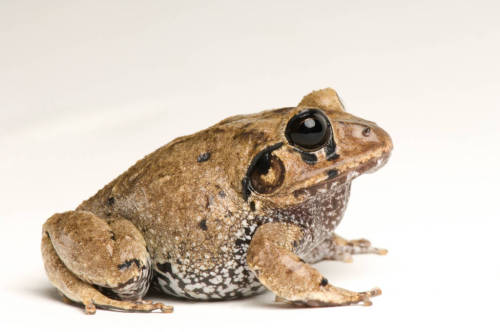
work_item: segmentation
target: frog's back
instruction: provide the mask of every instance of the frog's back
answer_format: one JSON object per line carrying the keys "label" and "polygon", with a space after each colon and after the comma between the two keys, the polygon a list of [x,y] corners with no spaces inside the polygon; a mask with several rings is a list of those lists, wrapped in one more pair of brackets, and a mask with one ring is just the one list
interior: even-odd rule
{"label": "frog's back", "polygon": [[156,283],[163,290],[172,295],[196,299],[213,299],[234,298],[262,292],[263,287],[246,265],[245,257],[249,242],[257,226],[253,221],[248,204],[244,204],[241,192],[241,176],[235,173],[244,173],[243,168],[231,167],[234,159],[242,159],[242,155],[252,153],[251,148],[247,151],[240,149],[229,155],[218,152],[227,151],[225,135],[233,135],[231,131],[226,132],[219,125],[196,134],[179,138],[149,154],[78,207],[79,210],[86,210],[104,218],[119,216],[128,219],[142,232],[152,259]]}

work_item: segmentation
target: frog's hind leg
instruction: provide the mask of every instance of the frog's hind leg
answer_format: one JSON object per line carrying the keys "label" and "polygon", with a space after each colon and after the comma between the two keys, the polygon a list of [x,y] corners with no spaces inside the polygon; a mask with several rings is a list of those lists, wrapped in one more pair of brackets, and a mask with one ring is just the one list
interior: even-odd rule
{"label": "frog's hind leg", "polygon": [[172,307],[159,303],[154,303],[141,300],[150,286],[152,272],[150,258],[141,234],[130,221],[120,218],[111,219],[106,221],[89,212],[81,211],[72,211],[52,216],[43,226],[42,245],[42,255],[47,275],[54,286],[69,300],[84,304],[86,313],[91,314],[95,313],[96,307],[122,311],[141,311],[148,312],[159,309],[163,312],[172,312]]}
{"label": "frog's hind leg", "polygon": [[386,255],[388,251],[384,249],[373,247],[369,241],[365,239],[347,240],[335,234],[330,238],[328,238],[304,256],[303,259],[309,263],[315,263],[324,260],[334,260],[346,262],[352,262],[352,256],[359,254],[369,254]]}

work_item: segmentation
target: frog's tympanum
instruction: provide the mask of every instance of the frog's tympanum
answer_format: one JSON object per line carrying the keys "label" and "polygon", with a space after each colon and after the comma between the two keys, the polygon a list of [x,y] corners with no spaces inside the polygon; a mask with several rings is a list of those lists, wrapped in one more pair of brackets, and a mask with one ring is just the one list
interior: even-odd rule
{"label": "frog's tympanum", "polygon": [[385,254],[386,250],[373,247],[368,240],[345,240],[334,232],[345,211],[353,179],[362,173],[372,172],[386,163],[393,145],[388,134],[374,123],[347,113],[334,90],[328,88],[310,93],[295,107],[281,108],[253,114],[233,116],[195,134],[178,138],[146,156],[74,210],[53,215],[43,226],[42,253],[46,271],[51,282],[65,298],[84,305],[86,313],[94,313],[97,307],[127,311],[173,311],[171,306],[143,300],[150,286],[173,296],[194,300],[227,300],[258,294],[267,289],[275,294],[277,300],[304,306],[339,306],[359,303],[370,305],[370,298],[382,292],[377,288],[364,292],[355,292],[333,286],[311,264],[324,260],[351,261],[352,255],[366,253]]}

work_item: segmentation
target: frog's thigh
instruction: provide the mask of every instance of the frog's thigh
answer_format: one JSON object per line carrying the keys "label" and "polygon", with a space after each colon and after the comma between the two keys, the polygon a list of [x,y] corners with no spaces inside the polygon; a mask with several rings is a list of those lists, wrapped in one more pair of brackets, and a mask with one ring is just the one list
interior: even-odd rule
{"label": "frog's thigh", "polygon": [[251,240],[247,255],[247,262],[262,284],[277,295],[277,297],[293,303],[314,306],[334,306],[358,303],[371,304],[369,298],[380,294],[380,289],[375,289],[368,292],[354,292],[332,286],[318,271],[303,261],[292,252],[294,243],[299,242],[304,234],[298,226],[286,223],[270,223],[259,227]]}
{"label": "frog's thigh", "polygon": [[[157,309],[164,311],[170,311],[171,307],[141,301],[148,289],[151,278],[151,262],[141,233],[126,219],[111,219],[107,222],[89,212],[81,211],[71,211],[53,216],[43,225],[42,252],[45,268],[49,278],[56,288],[72,301],[84,303],[87,313],[95,312],[95,305],[112,309],[132,311],[151,311]],[[122,300],[116,300],[103,295],[102,291]],[[138,302],[123,301],[132,300]]]}

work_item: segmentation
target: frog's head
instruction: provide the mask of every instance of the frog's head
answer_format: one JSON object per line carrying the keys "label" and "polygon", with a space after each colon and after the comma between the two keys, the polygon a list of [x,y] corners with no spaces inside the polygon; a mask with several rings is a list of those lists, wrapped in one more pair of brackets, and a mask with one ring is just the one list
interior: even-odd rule
{"label": "frog's head", "polygon": [[246,171],[241,182],[242,197],[246,200],[252,195],[252,200],[273,202],[273,204],[284,205],[299,203],[320,188],[324,191],[349,182],[360,174],[374,171],[384,165],[388,159],[392,148],[391,138],[385,131],[374,123],[354,116],[346,112],[337,94],[333,89],[329,88],[315,91],[304,97],[297,107],[267,111],[251,117],[241,117],[240,121],[250,123],[242,130],[243,135],[251,129],[255,132],[262,132],[264,138],[252,149],[247,162]]}

